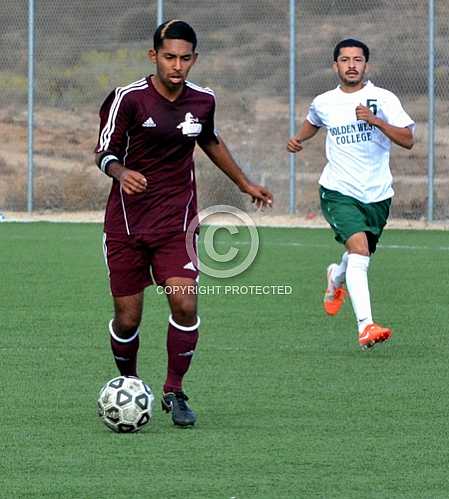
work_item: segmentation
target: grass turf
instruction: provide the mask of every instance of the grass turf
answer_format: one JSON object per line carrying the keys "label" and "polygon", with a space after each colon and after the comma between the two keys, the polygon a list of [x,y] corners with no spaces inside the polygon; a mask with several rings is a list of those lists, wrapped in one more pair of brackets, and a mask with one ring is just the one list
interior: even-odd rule
{"label": "grass turf", "polygon": [[[375,319],[394,328],[393,341],[366,354],[358,350],[351,307],[348,302],[337,318],[325,317],[321,303],[326,265],[337,259],[340,251],[329,230],[260,229],[261,247],[255,263],[247,272],[226,282],[202,276],[201,285],[291,285],[292,295],[206,295],[200,297],[201,337],[197,355],[185,386],[200,417],[195,429],[177,430],[156,404],[153,423],[142,434],[115,435],[102,426],[95,414],[96,394],[104,382],[116,374],[108,347],[107,322],[113,313],[101,248],[101,226],[78,224],[0,224],[0,313],[2,328],[0,348],[2,372],[0,498],[142,498],[175,499],[256,498],[448,498],[448,411],[447,380],[449,376],[447,322],[449,287],[449,241],[446,232],[386,231],[369,271]],[[151,289],[147,292],[140,356],[140,374],[159,395],[165,372],[165,334],[168,309],[164,298]]]}

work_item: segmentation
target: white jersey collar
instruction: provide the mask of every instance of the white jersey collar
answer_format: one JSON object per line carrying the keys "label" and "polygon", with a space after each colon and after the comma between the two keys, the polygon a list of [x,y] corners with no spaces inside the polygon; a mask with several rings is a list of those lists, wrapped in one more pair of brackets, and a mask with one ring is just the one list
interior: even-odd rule
{"label": "white jersey collar", "polygon": [[374,87],[374,84],[369,80],[367,80],[361,89],[355,92],[348,93],[341,90],[341,85],[339,84],[336,89],[337,90],[341,92],[342,94],[347,95],[356,95],[360,92],[363,92],[366,88],[370,87]]}

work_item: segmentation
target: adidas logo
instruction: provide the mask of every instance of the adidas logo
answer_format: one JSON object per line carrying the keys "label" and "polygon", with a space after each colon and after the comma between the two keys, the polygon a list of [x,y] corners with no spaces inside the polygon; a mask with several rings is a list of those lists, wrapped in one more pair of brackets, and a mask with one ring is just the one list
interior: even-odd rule
{"label": "adidas logo", "polygon": [[142,124],[142,127],[156,127],[156,123],[154,121],[151,116]]}

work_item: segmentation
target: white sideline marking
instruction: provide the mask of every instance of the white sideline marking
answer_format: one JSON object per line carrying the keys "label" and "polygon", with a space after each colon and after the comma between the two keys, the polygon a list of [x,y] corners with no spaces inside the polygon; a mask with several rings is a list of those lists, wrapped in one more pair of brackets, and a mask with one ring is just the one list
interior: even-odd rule
{"label": "white sideline marking", "polygon": [[[390,245],[386,244],[378,244],[377,246],[378,248],[387,249],[409,250],[414,251],[420,250],[427,251],[449,251],[449,246],[437,246],[433,247],[429,246],[405,245],[401,245],[393,244]],[[327,244],[312,244],[296,242],[289,242],[267,243],[261,242],[260,246],[274,246],[297,247],[320,248],[328,248],[331,246]],[[239,246],[247,246],[251,243],[247,242],[241,242],[237,241],[232,244]],[[214,244],[220,245],[225,243],[219,241]],[[200,239],[200,245],[204,247],[204,242]],[[226,243],[228,245],[230,243]]]}
{"label": "white sideline marking", "polygon": [[449,251],[449,247],[447,246],[438,246],[434,247],[424,246],[402,245],[388,245],[378,244],[379,249],[380,248],[387,249],[403,249],[415,251],[416,250],[420,250],[441,251]]}

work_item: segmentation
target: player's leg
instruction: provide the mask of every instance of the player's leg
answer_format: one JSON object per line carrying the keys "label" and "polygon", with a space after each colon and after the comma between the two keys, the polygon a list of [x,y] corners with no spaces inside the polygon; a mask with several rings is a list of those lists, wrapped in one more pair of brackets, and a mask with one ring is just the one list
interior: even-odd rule
{"label": "player's leg", "polygon": [[359,343],[362,348],[370,348],[377,343],[388,340],[391,336],[391,330],[375,323],[372,318],[371,304],[368,281],[368,271],[371,253],[370,249],[369,238],[370,233],[361,232],[352,235],[346,242],[346,247],[348,251],[348,263],[346,273],[346,283],[349,293],[356,318],[359,336]]}
{"label": "player's leg", "polygon": [[[325,312],[329,315],[335,316],[341,309],[345,301],[346,293],[344,286],[346,273],[348,252],[347,251],[342,254],[340,264],[332,263],[326,267],[326,279],[327,283],[323,303]],[[350,200],[347,201],[340,193],[320,187],[320,201],[322,214],[335,232],[337,241],[344,243],[343,235],[337,230],[341,225],[342,220],[345,221],[347,217],[348,201],[350,205]]]}
{"label": "player's leg", "polygon": [[323,301],[325,312],[329,315],[336,315],[340,310],[345,301],[346,291],[344,287],[348,257],[348,253],[346,250],[342,256],[339,264],[333,263],[328,266],[326,270],[327,285]]}
{"label": "player's leg", "polygon": [[142,318],[143,302],[144,293],[141,292],[131,296],[114,297],[114,318],[110,321],[109,327],[111,347],[116,365],[122,375],[129,376],[137,376],[137,357],[139,346],[139,326]]}
{"label": "player's leg", "polygon": [[109,324],[110,342],[115,362],[121,374],[137,376],[137,357],[139,346],[139,326],[141,321],[143,305],[144,288],[151,283],[151,277],[149,271],[149,264],[147,251],[138,240],[130,236],[104,234],[103,247],[105,259],[108,269],[111,291],[114,303],[114,317]]}
{"label": "player's leg", "polygon": [[167,335],[167,374],[163,389],[162,408],[171,413],[173,422],[177,425],[182,426],[194,425],[197,417],[187,404],[187,397],[183,390],[183,381],[186,374],[189,369],[198,339],[198,329],[200,322],[197,312],[197,283],[198,273],[196,262],[192,262],[186,248],[185,232],[169,239],[156,250],[152,257],[152,268],[154,277],[157,283],[165,286],[166,293],[170,308],[170,314]]}
{"label": "player's leg", "polygon": [[167,412],[172,410],[172,417],[175,424],[182,426],[194,425],[196,416],[187,403],[188,398],[183,391],[183,379],[189,369],[198,339],[198,331],[200,320],[197,314],[197,288],[195,280],[186,278],[168,278],[166,284],[167,296],[171,312],[169,319],[167,335],[167,354],[168,358],[166,379],[164,383],[162,405]]}
{"label": "player's leg", "polygon": [[332,264],[332,268],[330,273],[331,283],[334,289],[342,287],[344,285],[348,259],[348,253],[346,250],[341,257],[340,263],[336,263]]}
{"label": "player's leg", "polygon": [[362,333],[366,326],[373,323],[372,317],[370,297],[368,282],[368,271],[370,260],[370,254],[367,237],[365,232],[359,232],[350,236],[345,245],[348,253],[346,275],[346,284],[351,300],[353,308],[357,321],[358,333]]}
{"label": "player's leg", "polygon": [[[320,193],[321,206],[323,214],[335,233],[337,241],[344,243],[347,251],[346,262],[340,265],[340,274],[335,267],[330,269],[332,274],[328,278],[332,287],[332,275],[335,271],[337,282],[342,270],[346,266],[344,277],[357,321],[360,346],[369,347],[380,341],[384,341],[391,336],[391,331],[373,323],[368,282],[368,271],[371,254],[375,251],[377,242],[382,232],[388,216],[390,201],[388,200],[379,203],[367,204],[362,203],[355,199],[336,192],[321,188]],[[338,312],[341,303],[337,303],[336,308]]]}
{"label": "player's leg", "polygon": [[196,283],[194,280],[185,278],[169,278],[166,282],[167,296],[171,312],[169,319],[167,342],[168,363],[167,376],[164,386],[164,393],[182,391],[182,381],[190,366],[191,360],[194,353],[198,338],[198,329],[200,320],[197,314],[197,304]]}

